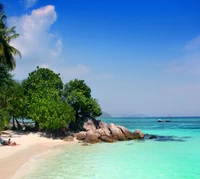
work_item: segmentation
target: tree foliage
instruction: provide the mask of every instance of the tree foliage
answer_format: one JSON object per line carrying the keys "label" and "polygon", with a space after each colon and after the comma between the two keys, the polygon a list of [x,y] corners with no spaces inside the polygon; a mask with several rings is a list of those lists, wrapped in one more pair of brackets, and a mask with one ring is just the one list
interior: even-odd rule
{"label": "tree foliage", "polygon": [[98,101],[91,96],[91,90],[89,86],[87,86],[84,80],[72,80],[63,87],[63,84],[60,78],[59,74],[55,74],[52,70],[44,68],[37,67],[37,69],[30,73],[27,79],[26,79],[20,84],[13,80],[13,76],[4,67],[0,67],[0,127],[6,125],[13,118],[13,127],[15,128],[15,120],[18,125],[18,129],[22,129],[17,119],[24,119],[28,118],[33,120],[37,124],[39,124],[39,129],[51,130],[55,130],[66,126],[71,123],[74,124],[80,124],[84,121],[85,117],[97,117],[101,115],[101,109]]}
{"label": "tree foliage", "polygon": [[40,129],[57,129],[65,126],[71,121],[75,119],[73,108],[67,103],[61,99],[63,84],[58,74],[56,74],[52,71],[48,69],[38,67],[36,70],[29,74],[29,77],[23,81],[22,85],[24,89],[24,108],[26,111],[28,117],[33,120],[39,124]]}
{"label": "tree foliage", "polygon": [[91,93],[91,89],[86,84],[84,81],[85,80],[81,80],[75,79],[76,80],[71,80],[71,81],[65,84],[63,94],[65,98],[65,99],[74,109],[76,113],[76,121],[79,122],[84,119],[84,118],[89,116],[93,117],[97,117],[101,115],[102,114],[100,105],[98,103],[97,99],[92,98]]}
{"label": "tree foliage", "polygon": [[16,65],[16,62],[15,55],[19,55],[17,56],[21,57],[21,54],[17,49],[10,45],[10,42],[14,39],[15,39],[20,35],[16,33],[15,28],[15,27],[8,28],[6,24],[6,20],[7,18],[5,14],[4,13],[4,9],[2,4],[0,4],[0,65],[1,67],[5,67],[11,70],[15,69]]}
{"label": "tree foliage", "polygon": [[12,107],[10,101],[13,97],[16,90],[16,88],[18,84],[12,79],[12,75],[10,74],[6,68],[2,67],[0,67],[0,124],[1,128],[6,125],[7,125],[9,121],[11,116],[10,111]]}

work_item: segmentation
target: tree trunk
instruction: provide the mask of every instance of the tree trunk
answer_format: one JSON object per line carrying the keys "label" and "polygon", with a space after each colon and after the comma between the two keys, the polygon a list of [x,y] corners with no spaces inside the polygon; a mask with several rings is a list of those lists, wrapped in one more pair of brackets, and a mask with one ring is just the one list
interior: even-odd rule
{"label": "tree trunk", "polygon": [[22,127],[17,119],[15,119],[17,123],[17,128],[20,130],[22,130]]}
{"label": "tree trunk", "polygon": [[13,123],[12,130],[16,130],[15,121],[14,117],[13,116],[12,123]]}
{"label": "tree trunk", "polygon": [[39,123],[37,122],[35,122],[35,125],[34,130],[37,131],[39,130]]}
{"label": "tree trunk", "polygon": [[26,125],[24,121],[24,119],[22,119],[23,124],[25,128],[26,131],[29,127],[27,126]]}

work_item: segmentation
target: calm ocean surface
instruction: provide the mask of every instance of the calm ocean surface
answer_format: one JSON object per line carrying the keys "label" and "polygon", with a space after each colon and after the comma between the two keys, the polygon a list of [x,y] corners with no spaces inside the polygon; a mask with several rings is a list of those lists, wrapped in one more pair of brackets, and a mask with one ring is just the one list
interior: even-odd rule
{"label": "calm ocean surface", "polygon": [[[134,178],[141,179],[200,179],[200,118],[194,118],[170,118],[171,122],[169,123],[164,122],[160,123],[157,122],[159,118],[119,118],[101,119],[108,123],[114,123],[118,125],[122,125],[133,131],[136,129],[141,129],[145,133],[158,135],[159,137],[156,139],[136,141],[130,141],[111,143],[100,143],[84,147],[79,143],[56,147],[43,156],[34,158],[28,163],[29,173],[22,177],[24,179],[103,179],[121,179],[119,178],[130,179]],[[160,118],[164,121],[168,118]]]}

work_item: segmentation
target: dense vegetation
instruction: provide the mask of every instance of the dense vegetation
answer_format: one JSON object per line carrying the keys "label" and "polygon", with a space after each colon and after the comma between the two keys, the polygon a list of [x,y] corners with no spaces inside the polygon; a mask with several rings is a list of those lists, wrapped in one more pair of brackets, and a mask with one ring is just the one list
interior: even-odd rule
{"label": "dense vegetation", "polygon": [[24,123],[24,127],[28,130],[44,130],[53,131],[69,125],[74,126],[83,122],[86,117],[97,117],[101,115],[101,108],[96,99],[92,98],[90,89],[83,80],[77,80],[79,79],[72,80],[64,85],[60,77],[60,75],[55,73],[50,69],[37,67],[37,69],[29,74],[28,78],[19,83],[15,81],[10,73],[15,68],[16,64],[15,56],[17,55],[21,56],[20,52],[15,48],[10,45],[11,40],[16,38],[20,35],[15,32],[15,27],[9,28],[6,25],[6,15],[4,14],[3,5],[0,3],[0,130],[4,128],[12,121],[12,128],[22,130],[22,126],[18,121],[18,119],[30,119],[36,123],[34,129],[29,127]]}
{"label": "dense vegetation", "polygon": [[[0,76],[1,77],[0,84],[0,116],[1,126],[5,126],[12,118],[13,124],[13,128],[22,129],[20,123],[19,125],[18,119],[32,119],[36,123],[35,130],[54,130],[59,129],[66,126],[71,123],[72,126],[83,122],[86,117],[97,117],[101,115],[101,109],[96,99],[92,98],[90,89],[83,80],[77,80],[79,79],[72,80],[64,85],[60,78],[59,74],[55,74],[52,70],[45,68],[41,68],[37,67],[37,69],[29,74],[29,76],[27,79],[23,80],[21,84],[14,81],[9,73],[1,67]],[[17,126],[14,126],[16,122]]]}

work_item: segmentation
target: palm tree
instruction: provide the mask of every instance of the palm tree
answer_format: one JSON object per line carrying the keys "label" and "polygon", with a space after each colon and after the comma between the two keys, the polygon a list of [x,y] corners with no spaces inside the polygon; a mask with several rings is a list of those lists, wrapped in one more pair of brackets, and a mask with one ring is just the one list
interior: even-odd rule
{"label": "palm tree", "polygon": [[15,55],[18,55],[21,59],[21,54],[17,49],[10,45],[11,40],[12,40],[18,37],[20,35],[16,33],[15,28],[16,27],[9,28],[7,27],[5,22],[7,18],[5,14],[4,13],[4,9],[2,4],[0,4],[0,66],[3,67],[7,68],[10,70],[14,70],[16,66],[16,62]]}

